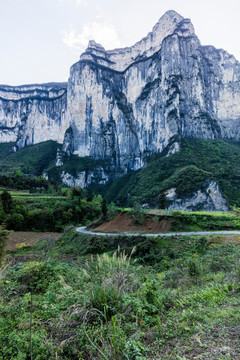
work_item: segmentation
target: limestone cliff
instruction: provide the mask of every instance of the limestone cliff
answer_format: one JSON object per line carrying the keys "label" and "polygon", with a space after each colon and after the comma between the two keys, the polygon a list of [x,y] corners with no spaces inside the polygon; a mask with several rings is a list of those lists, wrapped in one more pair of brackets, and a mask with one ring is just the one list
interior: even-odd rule
{"label": "limestone cliff", "polygon": [[206,181],[204,191],[200,189],[190,196],[186,196],[183,198],[178,198],[176,194],[176,189],[172,188],[165,193],[166,197],[166,205],[167,209],[172,210],[177,210],[179,209],[187,211],[203,211],[201,210],[210,211],[230,211],[226,201],[222,195],[218,185],[215,181]]}
{"label": "limestone cliff", "polygon": [[[201,46],[190,20],[185,19],[174,11],[169,11],[163,15],[150,33],[143,39],[131,47],[107,51],[100,45],[91,40],[87,49],[81,56],[79,61],[71,67],[68,84],[51,84],[16,87],[0,86],[0,142],[15,141],[15,149],[50,139],[63,143],[63,150],[69,155],[74,154],[80,157],[89,157],[108,160],[109,166],[113,173],[124,173],[141,168],[145,163],[146,156],[162,151],[171,144],[170,153],[178,151],[179,146],[175,139],[183,137],[193,137],[205,139],[240,139],[240,65],[237,60],[226,52],[210,46]],[[58,158],[58,166],[62,162]]]}
{"label": "limestone cliff", "polygon": [[[110,159],[113,169],[120,169],[126,172],[130,169],[136,170],[143,166],[146,156],[163,150],[177,134],[179,138],[188,136],[206,139],[240,139],[240,64],[230,55],[224,51],[209,47],[203,47],[196,36],[191,21],[170,10],[159,21],[148,36],[130,48],[107,51],[100,45],[91,40],[86,52],[81,55],[80,61],[72,66],[68,86],[68,119],[72,136],[65,137],[64,148],[81,157],[90,156],[96,159],[102,158]],[[173,144],[171,152],[178,151],[178,144]]]}
{"label": "limestone cliff", "polygon": [[63,142],[64,134],[67,128],[66,117],[67,100],[66,93],[67,83],[54,84],[33,85],[19,86],[15,87],[0,85],[0,142],[15,142],[14,151],[25,146],[45,141],[51,139],[59,142]]}

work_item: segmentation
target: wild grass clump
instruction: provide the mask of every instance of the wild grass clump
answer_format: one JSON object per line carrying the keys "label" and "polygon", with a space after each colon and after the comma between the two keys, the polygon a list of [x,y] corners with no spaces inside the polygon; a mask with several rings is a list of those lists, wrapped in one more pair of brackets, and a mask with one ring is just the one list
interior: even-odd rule
{"label": "wild grass clump", "polygon": [[[106,321],[111,319],[111,317],[121,311],[123,306],[123,295],[128,292],[132,292],[137,286],[137,282],[134,275],[131,258],[136,249],[134,247],[129,256],[123,251],[121,251],[119,247],[112,255],[105,253],[100,256],[98,254],[96,258],[92,257],[86,264],[86,268],[83,271],[85,276],[90,280],[91,287],[89,300],[90,300],[89,306],[93,309],[98,310]],[[96,283],[95,276],[96,272],[98,274]]]}

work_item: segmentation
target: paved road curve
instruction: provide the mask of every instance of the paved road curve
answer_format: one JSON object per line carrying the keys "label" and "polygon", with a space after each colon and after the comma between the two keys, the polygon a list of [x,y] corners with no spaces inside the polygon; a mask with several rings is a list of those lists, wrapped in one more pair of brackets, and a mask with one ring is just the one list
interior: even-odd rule
{"label": "paved road curve", "polygon": [[117,233],[113,233],[95,232],[86,230],[86,227],[80,227],[75,230],[78,232],[84,234],[102,236],[136,236],[155,237],[177,236],[196,235],[201,235],[199,236],[208,235],[240,235],[240,231],[215,231],[195,232],[186,232],[166,233]]}

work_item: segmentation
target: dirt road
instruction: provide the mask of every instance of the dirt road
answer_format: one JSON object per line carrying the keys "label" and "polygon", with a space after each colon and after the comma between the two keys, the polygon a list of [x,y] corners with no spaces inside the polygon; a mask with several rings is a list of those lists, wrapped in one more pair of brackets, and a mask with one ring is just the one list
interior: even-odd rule
{"label": "dirt road", "polygon": [[240,235],[240,231],[212,231],[192,232],[186,232],[166,233],[119,233],[115,233],[95,232],[86,230],[86,227],[80,227],[75,230],[78,232],[84,234],[102,236],[138,236],[140,235],[146,237],[162,237],[179,236],[198,235],[198,236],[211,235]]}

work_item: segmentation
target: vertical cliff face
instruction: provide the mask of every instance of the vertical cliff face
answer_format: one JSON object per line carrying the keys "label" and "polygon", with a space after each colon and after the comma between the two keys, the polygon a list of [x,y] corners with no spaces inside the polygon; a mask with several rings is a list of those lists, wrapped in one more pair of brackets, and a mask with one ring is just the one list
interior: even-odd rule
{"label": "vertical cliff face", "polygon": [[0,85],[0,142],[15,142],[14,151],[25,146],[45,141],[51,139],[59,142],[63,142],[64,134],[68,126],[66,122],[67,99],[66,92],[66,84],[61,84],[33,85],[14,87]]}
{"label": "vertical cliff face", "polygon": [[[81,55],[80,61],[72,66],[68,86],[68,119],[72,136],[66,136],[64,144],[65,148],[81,157],[88,156],[95,158],[109,158],[114,168],[119,168],[125,172],[129,169],[135,170],[143,166],[146,155],[162,151],[176,136],[183,137],[187,136],[208,139],[240,139],[240,65],[233,57],[222,50],[217,50],[212,47],[202,47],[194,32],[191,22],[173,11],[169,11],[159,21],[148,36],[130,48],[105,51],[103,47],[91,41],[85,53]],[[171,153],[179,149],[176,142],[171,148]]]}
{"label": "vertical cliff face", "polygon": [[203,47],[196,36],[191,21],[172,11],[168,11],[153,28],[152,32],[132,47],[107,51],[100,45],[91,40],[87,49],[81,56],[79,61],[71,67],[68,85],[60,84],[35,85],[18,87],[0,86],[0,142],[12,141],[16,143],[15,149],[51,139],[60,143],[64,142],[63,149],[69,155],[74,154],[80,157],[89,157],[108,160],[109,168],[113,172],[125,172],[138,169],[144,165],[146,156],[164,150],[168,145],[169,153],[180,150],[176,139],[183,137],[195,137],[205,139],[240,139],[240,65],[235,58],[224,51],[209,47]]}
{"label": "vertical cliff face", "polygon": [[[145,156],[163,149],[168,143],[170,138],[178,132],[178,125],[174,118],[167,122],[165,115],[165,94],[161,55],[159,51],[166,37],[173,33],[178,23],[184,21],[181,16],[173,12],[168,12],[159,22],[148,36],[131,48],[122,49],[111,51],[106,51],[99,45],[91,41],[87,50],[81,57],[81,61],[71,67],[68,89],[68,108],[69,122],[73,132],[73,139],[72,144],[74,154],[81,156],[91,156],[95,158],[110,158],[114,167],[126,171],[130,169],[137,169],[143,166]],[[182,26],[192,31],[192,27],[189,23]]]}

